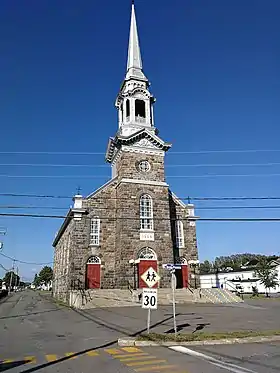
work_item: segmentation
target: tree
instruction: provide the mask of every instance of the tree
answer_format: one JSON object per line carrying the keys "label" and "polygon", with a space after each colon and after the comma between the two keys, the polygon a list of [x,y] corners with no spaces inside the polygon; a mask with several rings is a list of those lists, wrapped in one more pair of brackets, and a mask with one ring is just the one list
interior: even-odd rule
{"label": "tree", "polygon": [[277,272],[275,268],[271,266],[266,258],[262,258],[259,262],[256,269],[255,274],[259,279],[261,283],[265,286],[266,291],[266,295],[268,298],[269,294],[268,293],[269,289],[273,288],[275,289],[278,284],[278,279],[277,281],[278,276]]}
{"label": "tree", "polygon": [[38,279],[39,285],[42,284],[47,284],[52,280],[53,276],[53,272],[52,268],[48,266],[44,266],[40,272],[38,276]]}
{"label": "tree", "polygon": [[40,280],[37,274],[37,272],[34,277],[33,284],[36,288],[37,287],[40,285]]}
{"label": "tree", "polygon": [[203,274],[210,273],[213,268],[213,264],[210,261],[206,260],[205,261],[200,263],[200,273],[205,273]]}
{"label": "tree", "polygon": [[230,256],[224,256],[216,257],[214,263],[214,267],[220,269],[220,270],[224,270],[229,267],[238,270],[248,262],[255,259],[256,261],[266,258],[264,255],[248,253],[245,253],[241,254],[234,254]]}
{"label": "tree", "polygon": [[[20,279],[20,277],[13,271],[9,271],[8,273],[7,271],[3,279],[3,283],[4,281],[6,285],[6,287],[9,287],[11,283],[11,287],[13,287],[19,285]],[[11,280],[11,275],[12,277],[12,283]]]}

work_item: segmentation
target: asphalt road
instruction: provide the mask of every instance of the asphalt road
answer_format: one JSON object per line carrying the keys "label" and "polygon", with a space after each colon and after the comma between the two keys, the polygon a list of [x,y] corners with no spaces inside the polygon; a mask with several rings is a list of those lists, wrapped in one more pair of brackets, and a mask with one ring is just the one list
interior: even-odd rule
{"label": "asphalt road", "polygon": [[[280,364],[279,343],[265,344],[203,347],[187,349],[175,346],[173,350],[166,348],[119,348],[116,343],[119,336],[132,335],[143,329],[143,320],[137,318],[136,314],[132,312],[123,315],[122,323],[119,322],[122,310],[111,309],[106,311],[98,310],[98,316],[94,314],[77,312],[49,301],[36,292],[30,291],[16,293],[0,305],[0,372],[8,370],[12,373],[21,372],[33,372],[37,371],[50,372],[89,373],[101,371],[105,373],[160,372],[171,373],[221,373],[225,372],[246,373],[270,373],[280,371]],[[155,323],[160,324],[161,320]]]}

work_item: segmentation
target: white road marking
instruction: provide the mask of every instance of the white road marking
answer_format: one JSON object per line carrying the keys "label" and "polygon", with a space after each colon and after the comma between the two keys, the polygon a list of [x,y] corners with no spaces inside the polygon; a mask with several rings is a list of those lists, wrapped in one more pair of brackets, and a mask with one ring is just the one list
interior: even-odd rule
{"label": "white road marking", "polygon": [[191,356],[195,357],[202,360],[206,360],[211,364],[234,373],[259,373],[255,371],[250,369],[249,369],[233,364],[224,362],[203,353],[192,350],[183,346],[173,346],[168,348],[178,352],[190,355]]}

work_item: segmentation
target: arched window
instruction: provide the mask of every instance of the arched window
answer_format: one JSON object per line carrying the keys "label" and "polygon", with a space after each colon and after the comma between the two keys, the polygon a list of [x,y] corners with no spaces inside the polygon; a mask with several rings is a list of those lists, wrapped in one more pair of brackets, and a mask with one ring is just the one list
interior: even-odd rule
{"label": "arched window", "polygon": [[153,207],[152,198],[147,194],[145,194],[140,197],[140,228],[143,230],[153,230]]}
{"label": "arched window", "polygon": [[97,246],[99,245],[100,241],[100,221],[99,217],[95,216],[97,217],[92,218],[90,224],[90,245]]}
{"label": "arched window", "polygon": [[138,116],[142,118],[146,118],[146,108],[145,101],[137,99],[135,101],[135,117],[137,118]]}
{"label": "arched window", "polygon": [[176,244],[177,248],[184,248],[184,237],[183,222],[177,218],[176,223]]}
{"label": "arched window", "polygon": [[150,248],[148,247],[144,247],[146,248],[143,248],[139,251],[138,256],[139,259],[152,260],[157,260],[157,256],[155,252]]}
{"label": "arched window", "polygon": [[130,117],[130,102],[128,98],[126,101],[126,117]]}
{"label": "arched window", "polygon": [[92,256],[88,258],[87,263],[88,264],[101,264],[101,261],[99,257],[97,256]]}

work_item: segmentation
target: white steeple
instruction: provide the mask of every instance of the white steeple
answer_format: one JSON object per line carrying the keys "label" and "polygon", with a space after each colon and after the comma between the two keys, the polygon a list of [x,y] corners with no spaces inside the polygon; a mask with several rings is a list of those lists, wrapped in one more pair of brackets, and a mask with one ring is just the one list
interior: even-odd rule
{"label": "white steeple", "polygon": [[138,35],[136,18],[135,11],[134,0],[132,3],[131,19],[130,26],[129,44],[128,53],[127,70],[126,79],[128,79],[134,76],[135,77],[143,79],[147,80],[146,79],[145,75],[143,74],[142,67],[142,63],[140,47]]}
{"label": "white steeple", "polygon": [[153,116],[153,104],[155,100],[153,96],[149,91],[149,84],[148,80],[144,74],[142,68],[143,68],[140,49],[137,27],[134,2],[133,0],[131,15],[129,41],[128,52],[127,69],[126,74],[116,101],[116,106],[119,113],[119,129],[118,133],[124,136],[128,136],[144,128],[155,132]]}

